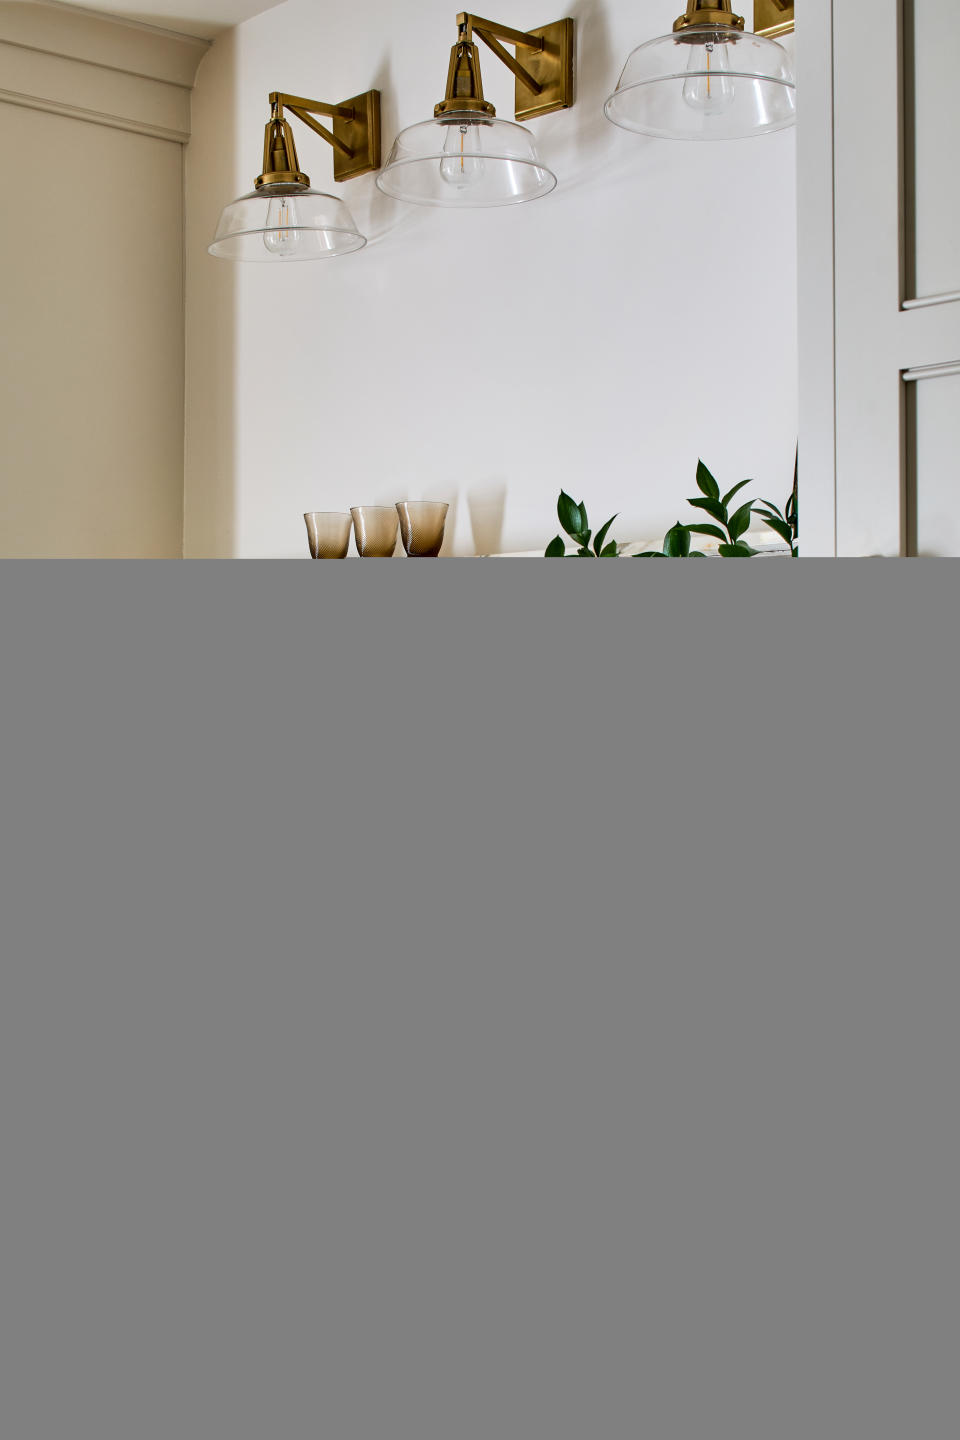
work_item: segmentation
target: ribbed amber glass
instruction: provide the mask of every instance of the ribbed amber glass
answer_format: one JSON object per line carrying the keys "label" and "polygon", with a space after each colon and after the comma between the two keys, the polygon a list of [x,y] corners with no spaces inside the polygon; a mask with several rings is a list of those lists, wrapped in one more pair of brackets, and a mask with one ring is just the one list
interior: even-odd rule
{"label": "ribbed amber glass", "polygon": [[395,507],[373,506],[351,507],[358,554],[363,557],[389,557],[393,555],[396,546],[398,527],[398,515]]}
{"label": "ribbed amber glass", "polygon": [[352,526],[352,516],[346,512],[305,512],[304,517],[307,530],[311,558],[344,558],[347,554]]}
{"label": "ribbed amber glass", "polygon": [[435,501],[402,501],[395,506],[399,516],[401,538],[407,557],[438,557],[443,543],[446,520],[449,508],[448,503]]}

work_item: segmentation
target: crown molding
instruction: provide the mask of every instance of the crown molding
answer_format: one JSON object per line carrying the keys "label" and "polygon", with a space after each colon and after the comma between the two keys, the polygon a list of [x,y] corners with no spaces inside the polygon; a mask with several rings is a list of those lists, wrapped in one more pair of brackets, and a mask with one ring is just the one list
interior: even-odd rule
{"label": "crown molding", "polygon": [[183,127],[190,122],[178,121],[175,116],[171,125],[158,124],[135,113],[117,113],[74,104],[61,100],[48,99],[41,96],[14,91],[0,86],[0,102],[141,135],[184,145],[189,141],[190,135],[189,129]]}
{"label": "crown molding", "polygon": [[201,61],[211,41],[70,5],[40,0],[7,0],[0,4],[0,44],[171,85],[191,90]]}

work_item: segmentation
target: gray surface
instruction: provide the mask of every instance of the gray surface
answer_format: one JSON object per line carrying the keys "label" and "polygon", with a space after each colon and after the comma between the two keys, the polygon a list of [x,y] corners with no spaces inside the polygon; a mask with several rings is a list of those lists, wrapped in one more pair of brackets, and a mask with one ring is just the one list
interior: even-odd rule
{"label": "gray surface", "polygon": [[30,566],[5,563],[0,573],[3,769],[0,1009],[0,1419],[2,1440],[534,1440],[853,1440],[940,1440],[957,1434],[958,1388],[956,597],[952,571],[923,566],[611,567],[193,565]]}

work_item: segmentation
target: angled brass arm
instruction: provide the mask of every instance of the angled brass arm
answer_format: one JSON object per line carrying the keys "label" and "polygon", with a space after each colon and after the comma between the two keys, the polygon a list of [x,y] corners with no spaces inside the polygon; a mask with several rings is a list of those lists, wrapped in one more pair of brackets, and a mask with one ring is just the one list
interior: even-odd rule
{"label": "angled brass arm", "polygon": [[[517,81],[515,112],[518,120],[528,118],[571,106],[574,100],[574,20],[564,19],[529,33],[463,11],[457,18],[460,45],[471,48],[474,36],[483,42],[513,74]],[[516,57],[510,53],[502,42],[513,45],[518,53]],[[517,57],[523,51],[525,64]]]}
{"label": "angled brass arm", "polygon": [[354,152],[346,143],[312,117],[316,114],[352,121],[354,117],[354,110],[348,106],[338,106],[306,98],[279,92],[271,92],[269,100],[274,112],[274,118],[282,120],[284,106],[288,109],[300,120],[347,158],[353,158]]}
{"label": "angled brass arm", "polygon": [[354,151],[343,141],[314,118],[303,108],[288,102],[287,107],[300,121],[306,125],[344,156],[351,159],[354,157]]}
{"label": "angled brass arm", "polygon": [[[309,179],[300,172],[292,130],[284,115],[285,108],[334,148],[334,179],[342,181],[380,168],[381,127],[380,122],[380,91],[370,91],[337,105],[281,92],[270,92],[271,120],[267,123],[264,147],[264,171],[256,183],[258,188],[266,184],[309,184]],[[332,131],[313,117],[318,114],[333,118]]]}
{"label": "angled brass arm", "polygon": [[493,52],[512,73],[537,95],[542,94],[544,88],[523,65],[502,46],[493,34],[475,24],[474,32]]}
{"label": "angled brass arm", "polygon": [[468,13],[464,12],[457,16],[458,27],[463,33],[465,39],[470,40],[472,30],[482,30],[500,39],[516,45],[536,50],[542,50],[544,46],[543,36],[529,32],[522,32]]}
{"label": "angled brass arm", "polygon": [[280,110],[282,119],[282,109],[285,105],[290,108],[298,108],[317,114],[321,114],[332,117],[337,116],[348,120],[353,118],[354,112],[353,106],[349,102],[341,105],[335,105],[306,98],[279,92],[271,92],[268,98],[271,106],[276,107]]}
{"label": "angled brass arm", "polygon": [[512,73],[537,95],[541,95],[544,88],[528,69],[504,48],[500,41],[505,40],[519,48],[525,48],[540,53],[544,51],[545,41],[543,36],[517,30],[467,13],[461,13],[457,20],[461,36],[469,41],[475,33],[493,52]]}

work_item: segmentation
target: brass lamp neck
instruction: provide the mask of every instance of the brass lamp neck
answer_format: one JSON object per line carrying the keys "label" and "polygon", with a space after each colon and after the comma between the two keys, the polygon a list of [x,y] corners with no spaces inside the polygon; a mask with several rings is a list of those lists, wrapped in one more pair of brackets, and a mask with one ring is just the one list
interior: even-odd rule
{"label": "brass lamp neck", "polygon": [[474,113],[487,116],[496,116],[495,107],[484,98],[479,58],[475,45],[461,34],[461,39],[452,47],[445,99],[436,105],[434,114],[437,118],[453,113]]}
{"label": "brass lamp neck", "polygon": [[263,161],[263,173],[255,180],[255,188],[259,189],[268,185],[282,184],[309,187],[309,177],[300,171],[294,138],[290,124],[282,115],[281,107],[275,107],[273,117],[266,124],[265,131]]}
{"label": "brass lamp neck", "polygon": [[688,0],[686,12],[676,20],[674,27],[675,32],[696,26],[733,28],[742,31],[745,27],[745,19],[732,11],[732,0]]}

